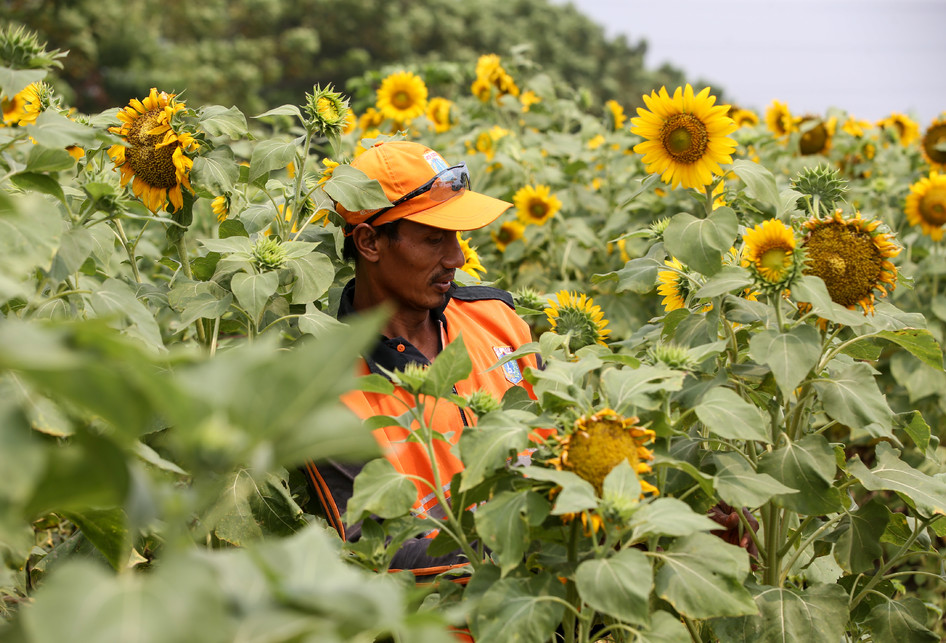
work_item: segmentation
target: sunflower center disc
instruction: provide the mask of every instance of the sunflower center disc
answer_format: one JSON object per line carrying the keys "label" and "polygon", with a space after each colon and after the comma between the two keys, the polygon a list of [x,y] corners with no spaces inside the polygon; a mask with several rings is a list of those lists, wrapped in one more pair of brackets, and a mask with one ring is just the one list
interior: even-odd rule
{"label": "sunflower center disc", "polygon": [[676,114],[669,117],[664,123],[661,129],[661,140],[666,151],[671,156],[678,162],[689,164],[700,160],[703,156],[708,144],[709,137],[705,126],[701,120],[691,114]]}
{"label": "sunflower center disc", "polygon": [[874,243],[869,233],[854,230],[844,224],[832,223],[823,225],[813,230],[805,244],[808,256],[806,274],[813,274],[822,278],[833,301],[847,307],[851,307],[868,298],[881,277],[884,256]]}
{"label": "sunflower center disc", "polygon": [[179,144],[175,142],[161,147],[156,147],[164,138],[163,134],[156,135],[150,134],[151,129],[160,124],[158,118],[162,110],[155,109],[150,111],[136,119],[131,125],[127,138],[129,145],[126,149],[126,160],[140,179],[154,188],[169,189],[178,185],[176,169],[173,160],[173,155]]}
{"label": "sunflower center disc", "polygon": [[919,208],[922,216],[927,222],[935,226],[941,226],[946,224],[946,189],[938,188],[932,188],[923,198]]}
{"label": "sunflower center disc", "polygon": [[537,219],[544,217],[547,211],[547,207],[545,203],[541,202],[533,202],[529,207],[529,211],[531,215]]}
{"label": "sunflower center disc", "polygon": [[939,123],[930,127],[923,139],[922,145],[929,159],[935,163],[946,164],[946,123]]}
{"label": "sunflower center disc", "polygon": [[800,153],[804,155],[823,153],[827,145],[828,137],[827,129],[823,123],[819,124],[802,134],[800,141]]}
{"label": "sunflower center disc", "polygon": [[398,91],[394,96],[392,102],[398,109],[406,109],[411,106],[413,102],[409,94],[405,91]]}
{"label": "sunflower center disc", "polygon": [[771,248],[763,253],[759,261],[760,268],[768,274],[774,277],[780,276],[786,266],[787,251],[782,248]]}

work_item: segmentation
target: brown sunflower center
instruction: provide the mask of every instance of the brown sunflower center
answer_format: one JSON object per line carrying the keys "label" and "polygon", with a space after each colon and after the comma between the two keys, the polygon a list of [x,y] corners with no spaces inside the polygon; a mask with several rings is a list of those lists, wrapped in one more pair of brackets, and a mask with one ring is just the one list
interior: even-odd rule
{"label": "brown sunflower center", "polygon": [[545,216],[548,210],[547,204],[543,201],[539,200],[535,200],[530,203],[529,210],[530,215],[535,218],[541,218]]}
{"label": "brown sunflower center", "polygon": [[[801,154],[804,155],[823,153],[826,149],[829,138],[829,135],[824,123],[819,123],[802,134],[800,138],[799,149]],[[803,123],[812,119],[803,119]]]}
{"label": "brown sunflower center", "polygon": [[639,461],[636,441],[631,432],[619,421],[603,419],[585,423],[584,427],[578,428],[570,437],[564,460],[566,467],[593,485],[600,496],[602,492],[604,479],[615,466],[626,459],[634,469]]}
{"label": "brown sunflower center", "polygon": [[179,144],[175,142],[157,148],[163,139],[165,134],[150,134],[152,129],[161,124],[159,117],[163,111],[159,109],[153,109],[137,118],[131,125],[127,136],[128,144],[125,155],[127,161],[134,171],[136,176],[149,185],[156,188],[169,189],[178,185],[176,169],[173,160],[173,155]]}
{"label": "brown sunflower center", "polygon": [[848,308],[870,297],[873,289],[880,281],[884,257],[869,233],[851,227],[842,223],[832,222],[817,227],[811,231],[805,242],[808,259],[804,274],[815,275],[822,278],[833,301]]}
{"label": "brown sunflower center", "polygon": [[927,156],[931,162],[942,164],[946,164],[946,132],[946,122],[941,122],[933,125],[929,128],[923,138],[922,143],[923,148]]}
{"label": "brown sunflower center", "polygon": [[404,110],[412,106],[413,102],[411,95],[406,90],[400,90],[395,93],[392,98],[392,103],[396,108]]}
{"label": "brown sunflower center", "polygon": [[919,206],[919,211],[923,219],[928,223],[935,226],[941,226],[946,224],[946,188],[937,186],[932,188],[923,196]]}
{"label": "brown sunflower center", "polygon": [[702,158],[707,148],[709,137],[705,124],[697,117],[686,113],[671,115],[664,123],[661,129],[660,135],[663,146],[667,153],[678,162],[688,164],[698,161]]}

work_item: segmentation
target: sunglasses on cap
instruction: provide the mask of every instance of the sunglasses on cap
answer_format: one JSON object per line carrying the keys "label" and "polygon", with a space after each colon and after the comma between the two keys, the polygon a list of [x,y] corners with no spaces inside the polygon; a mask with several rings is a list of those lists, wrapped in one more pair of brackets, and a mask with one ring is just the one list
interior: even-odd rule
{"label": "sunglasses on cap", "polygon": [[403,203],[423,194],[428,194],[428,198],[437,202],[443,202],[458,196],[471,187],[470,176],[465,163],[461,162],[460,164],[450,167],[440,172],[427,182],[397,199],[389,206],[379,210],[365,220],[364,223],[370,224],[384,213]]}

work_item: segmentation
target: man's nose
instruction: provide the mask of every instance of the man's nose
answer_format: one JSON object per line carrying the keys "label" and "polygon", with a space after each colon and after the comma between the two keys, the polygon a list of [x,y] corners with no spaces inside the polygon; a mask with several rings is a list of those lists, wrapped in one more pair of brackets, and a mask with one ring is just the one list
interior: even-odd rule
{"label": "man's nose", "polygon": [[459,242],[459,233],[451,233],[447,242],[445,256],[442,264],[447,268],[452,269],[457,269],[463,266],[465,262],[465,258]]}

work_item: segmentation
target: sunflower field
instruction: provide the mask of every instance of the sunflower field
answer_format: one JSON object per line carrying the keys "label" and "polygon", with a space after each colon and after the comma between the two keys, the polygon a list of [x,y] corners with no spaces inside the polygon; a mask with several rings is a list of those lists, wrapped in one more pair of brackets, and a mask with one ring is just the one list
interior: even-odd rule
{"label": "sunflower field", "polygon": [[[0,311],[0,640],[27,643],[95,642],[508,641],[934,642],[946,637],[946,374],[941,346],[946,336],[946,114],[926,125],[900,113],[869,123],[841,110],[799,115],[777,100],[762,113],[719,102],[711,87],[655,87],[643,96],[613,96],[599,105],[530,61],[483,52],[476,63],[384,68],[351,80],[352,95],[318,84],[290,103],[251,113],[218,104],[196,104],[160,87],[98,113],[77,112],[45,80],[69,59],[25,29],[0,29]],[[472,366],[461,340],[449,344],[428,369],[356,379],[353,366],[382,326],[378,314],[336,321],[341,287],[352,277],[336,207],[373,210],[390,205],[379,185],[348,164],[373,143],[397,139],[416,140],[469,167],[474,189],[514,204],[493,225],[460,236],[467,262],[457,280],[508,289],[536,339],[496,364],[535,353],[543,367],[526,371],[535,399],[516,386],[502,399],[452,394]],[[468,408],[479,420],[462,434],[457,451],[466,468],[452,480],[442,519],[411,516],[415,485],[380,456],[370,428],[397,423],[432,451],[437,433],[424,422],[424,408],[443,398]],[[324,459],[370,461],[356,479],[345,522],[365,521],[359,542],[342,542],[324,518],[306,513],[305,461]],[[430,553],[465,552],[464,573],[417,585],[411,573],[388,571],[399,544],[436,527]],[[417,398],[413,412],[361,423],[338,400],[348,390],[391,392],[396,383]]]}

